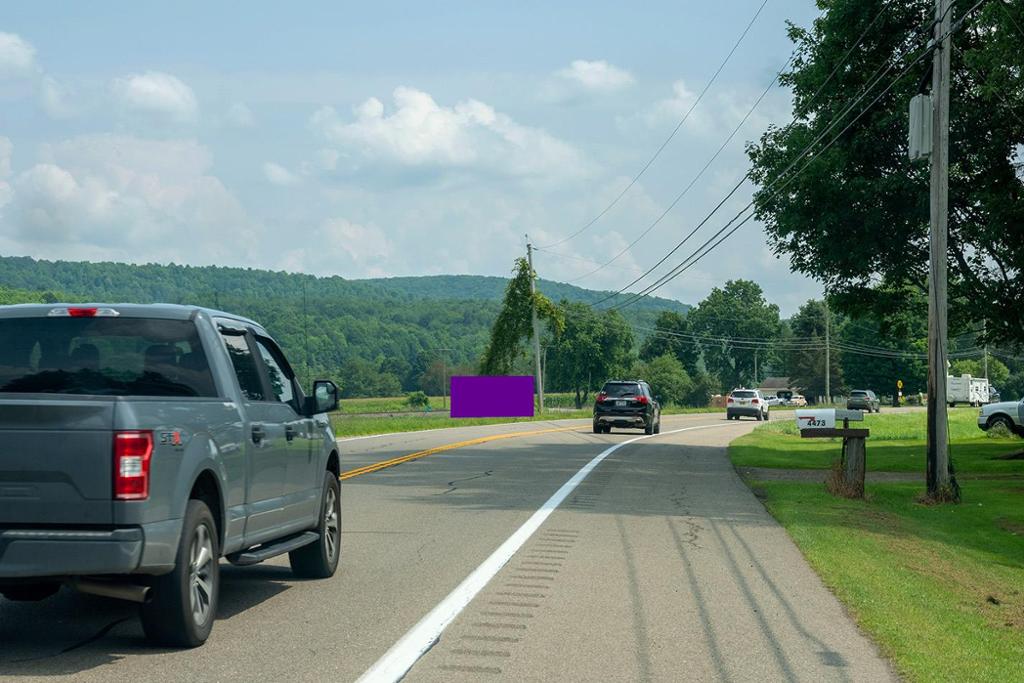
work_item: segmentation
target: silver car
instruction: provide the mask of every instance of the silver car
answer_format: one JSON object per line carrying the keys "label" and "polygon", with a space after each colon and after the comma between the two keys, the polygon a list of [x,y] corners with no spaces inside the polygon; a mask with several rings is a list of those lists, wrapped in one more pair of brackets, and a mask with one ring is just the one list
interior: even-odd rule
{"label": "silver car", "polygon": [[978,418],[978,427],[986,432],[997,424],[1002,424],[1008,429],[1019,436],[1024,436],[1024,400],[994,403],[986,405],[981,408]]}

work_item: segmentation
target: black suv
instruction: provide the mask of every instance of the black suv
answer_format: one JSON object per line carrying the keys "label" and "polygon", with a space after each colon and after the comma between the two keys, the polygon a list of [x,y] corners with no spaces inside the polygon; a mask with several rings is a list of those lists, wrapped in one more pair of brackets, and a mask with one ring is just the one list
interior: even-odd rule
{"label": "black suv", "polygon": [[648,384],[641,380],[606,381],[594,404],[593,433],[610,433],[612,426],[623,428],[642,428],[647,435],[660,433],[660,405],[654,397]]}

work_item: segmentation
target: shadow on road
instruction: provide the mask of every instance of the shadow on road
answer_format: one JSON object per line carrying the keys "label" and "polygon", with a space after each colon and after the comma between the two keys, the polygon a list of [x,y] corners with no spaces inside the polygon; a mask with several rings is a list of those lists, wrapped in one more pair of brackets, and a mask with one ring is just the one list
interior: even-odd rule
{"label": "shadow on road", "polygon": [[[55,596],[39,602],[13,602],[0,597],[0,676],[30,676],[73,675],[112,663],[122,658],[168,653],[169,649],[152,647],[145,640],[138,618],[138,607],[129,602],[82,594],[63,587]],[[288,590],[292,578],[290,570],[285,567],[266,565],[239,569],[226,564],[221,567],[221,595],[218,610],[218,621],[228,620]]]}

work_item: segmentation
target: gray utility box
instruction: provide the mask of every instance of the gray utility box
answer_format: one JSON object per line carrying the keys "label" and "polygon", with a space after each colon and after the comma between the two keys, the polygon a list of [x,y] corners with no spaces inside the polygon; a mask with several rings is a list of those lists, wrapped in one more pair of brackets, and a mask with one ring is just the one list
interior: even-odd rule
{"label": "gray utility box", "polygon": [[910,160],[915,161],[929,158],[932,152],[932,136],[933,124],[932,117],[933,113],[931,96],[926,94],[918,94],[911,99],[909,109],[909,125],[908,152]]}

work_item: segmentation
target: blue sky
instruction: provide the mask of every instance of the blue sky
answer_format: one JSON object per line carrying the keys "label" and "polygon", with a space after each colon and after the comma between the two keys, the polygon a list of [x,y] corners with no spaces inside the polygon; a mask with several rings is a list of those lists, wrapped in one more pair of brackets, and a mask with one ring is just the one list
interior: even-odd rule
{"label": "blue sky", "polygon": [[[615,197],[674,128],[761,2],[743,2],[555,3],[278,3],[8,3],[0,27],[0,253],[40,257],[241,265],[357,277],[445,273],[506,274],[529,232],[535,244],[551,244],[583,226]],[[578,237],[537,254],[541,276],[567,282],[581,277],[631,243],[695,175],[787,59],[786,19],[806,26],[817,13],[812,2],[771,0],[709,93],[650,170],[607,215]],[[712,207],[747,168],[742,145],[789,115],[789,93],[776,87],[719,159],[661,224],[609,267],[574,282],[583,287],[618,289],[656,261]],[[719,250],[660,292],[693,303],[730,277],[752,277],[789,313],[821,290],[769,254],[759,225],[749,223]],[[746,189],[734,196],[733,213],[750,199]]]}

